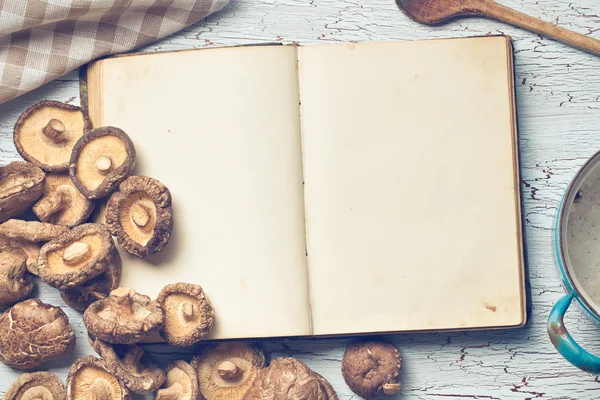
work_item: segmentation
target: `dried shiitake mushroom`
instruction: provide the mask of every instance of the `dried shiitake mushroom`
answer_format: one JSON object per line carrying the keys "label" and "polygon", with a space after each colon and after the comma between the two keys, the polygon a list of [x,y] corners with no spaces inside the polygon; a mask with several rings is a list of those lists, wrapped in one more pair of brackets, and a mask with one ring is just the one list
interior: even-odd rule
{"label": "dried shiitake mushroom", "polygon": [[3,250],[3,245],[0,243],[0,306],[9,306],[30,296],[34,286],[33,281],[33,277],[27,273],[26,266],[26,257],[21,253]]}
{"label": "dried shiitake mushroom", "polygon": [[17,252],[22,254],[27,258],[26,265],[29,272],[38,276],[37,267],[37,260],[42,241],[43,243],[56,238],[65,233],[68,229],[64,227],[35,221],[25,221],[12,219],[0,224],[0,241],[5,240],[9,245],[11,251]]}
{"label": "dried shiitake mushroom", "polygon": [[130,399],[130,395],[129,391],[123,384],[119,378],[109,372],[105,362],[93,356],[84,356],[76,361],[72,366],[68,374],[67,381],[67,396],[69,400],[126,400]]}
{"label": "dried shiitake mushroom", "polygon": [[119,245],[128,252],[139,257],[143,257],[160,251],[167,245],[172,229],[172,216],[171,195],[167,187],[155,179],[143,176],[133,176],[122,182],[119,191],[113,194],[107,204],[106,213],[106,223],[109,230],[117,239]]}
{"label": "dried shiitake mushroom", "polygon": [[20,215],[27,211],[35,201],[39,199],[42,194],[45,178],[45,174],[41,169],[30,163],[18,161],[14,161],[0,168],[0,223],[9,219]]}
{"label": "dried shiitake mushroom", "polygon": [[70,307],[79,311],[85,311],[91,304],[108,296],[111,291],[117,289],[119,286],[121,276],[122,262],[120,255],[116,247],[112,253],[111,259],[107,270],[98,276],[90,280],[85,282],[79,286],[60,291],[61,297]]}
{"label": "dried shiitake mushroom", "polygon": [[79,107],[55,101],[41,101],[27,109],[19,118],[15,124],[13,140],[17,150],[24,159],[40,167],[45,171],[66,171],[73,147],[77,141],[84,133],[92,128],[92,124],[84,111]]}
{"label": "dried shiitake mushroom", "polygon": [[159,366],[150,359],[138,345],[126,345],[110,344],[95,338],[93,345],[94,350],[101,356],[105,363],[106,367],[111,373],[120,378],[124,385],[131,391],[138,394],[145,394],[153,392],[163,385],[166,379],[166,375]]}
{"label": "dried shiitake mushroom", "polygon": [[91,304],[83,315],[84,323],[88,331],[98,339],[115,344],[130,344],[137,343],[161,329],[164,322],[163,310],[157,302],[152,302],[148,296],[136,293],[133,289],[122,287],[112,291],[108,297]]}
{"label": "dried shiitake mushroom", "polygon": [[115,246],[112,238],[104,225],[100,224],[89,223],[78,226],[41,247],[37,265],[40,278],[48,284],[61,290],[76,287],[106,271],[110,264]]}
{"label": "dried shiitake mushroom", "polygon": [[271,362],[268,368],[262,370],[258,375],[253,384],[243,398],[243,400],[291,400],[300,399],[323,400],[338,400],[337,395],[331,385],[322,376],[308,368],[305,364],[294,358],[277,358]]}
{"label": "dried shiitake mushroom", "polygon": [[69,324],[67,315],[58,307],[43,303],[36,299],[30,299],[19,303],[8,309],[0,317],[0,362],[19,370],[36,368],[46,361],[60,357],[72,349],[76,341],[75,336]]}
{"label": "dried shiitake mushroom", "polygon": [[59,378],[54,374],[47,372],[36,372],[32,373],[24,373],[8,388],[2,400],[67,400],[65,387]]}
{"label": "dried shiitake mushroom", "polygon": [[157,300],[163,309],[165,316],[165,322],[160,334],[167,343],[176,346],[190,346],[196,343],[206,334],[212,329],[215,313],[201,286],[193,284],[183,283],[175,283],[165,286],[160,292]]}
{"label": "dried shiitake mushroom", "polygon": [[89,199],[98,199],[106,196],[113,192],[123,180],[127,178],[133,171],[136,161],[136,155],[134,146],[128,135],[119,128],[107,126],[92,130],[82,137],[74,146],[69,165],[69,174],[75,185],[83,195]]}
{"label": "dried shiitake mushroom", "polygon": [[67,174],[63,173],[47,173],[42,196],[33,207],[33,211],[41,221],[69,227],[73,227],[83,223],[91,214],[94,208],[94,202],[83,196],[75,186]]}
{"label": "dried shiitake mushroom", "polygon": [[261,369],[265,367],[265,356],[262,350],[256,346],[241,342],[227,342],[203,349],[200,354],[192,360],[192,365],[197,372],[200,392],[205,400],[241,400]]}
{"label": "dried shiitake mushroom", "polygon": [[167,367],[166,377],[166,381],[163,387],[156,392],[155,400],[196,400],[199,396],[198,380],[196,370],[189,364],[184,361],[175,361]]}
{"label": "dried shiitake mushroom", "polygon": [[398,381],[402,362],[401,354],[395,346],[389,343],[381,341],[362,341],[349,345],[345,353],[342,362],[342,372],[345,382],[353,392],[366,399],[371,399],[383,395],[390,395],[398,393],[401,389],[401,385]]}

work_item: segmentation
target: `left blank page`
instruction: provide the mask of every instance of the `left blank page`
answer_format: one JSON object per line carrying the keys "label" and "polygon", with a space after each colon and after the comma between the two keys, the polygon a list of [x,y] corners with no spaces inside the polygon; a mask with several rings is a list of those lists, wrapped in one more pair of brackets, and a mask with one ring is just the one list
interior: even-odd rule
{"label": "left blank page", "polygon": [[176,282],[200,283],[216,311],[216,325],[209,339],[224,339],[305,335],[310,334],[310,320],[305,246],[299,113],[295,46],[225,48],[115,58],[93,63],[89,70],[90,112],[94,126],[111,125],[121,128],[132,137],[138,156],[136,174],[151,176],[165,184],[173,194],[174,230],[166,250],[142,260],[122,252],[123,262],[122,284],[154,298],[165,284]]}

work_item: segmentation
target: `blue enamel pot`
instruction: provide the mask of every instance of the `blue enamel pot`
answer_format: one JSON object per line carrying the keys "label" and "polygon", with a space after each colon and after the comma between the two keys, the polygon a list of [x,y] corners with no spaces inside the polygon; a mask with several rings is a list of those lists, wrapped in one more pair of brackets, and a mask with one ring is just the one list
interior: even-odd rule
{"label": "blue enamel pot", "polygon": [[595,321],[600,324],[600,150],[581,167],[571,182],[561,202],[556,220],[555,239],[555,253],[564,288],[567,294],[556,302],[549,316],[547,328],[552,343],[563,357],[579,369],[594,374],[600,374],[600,358],[589,353],[576,343],[564,325],[563,318],[573,300]]}

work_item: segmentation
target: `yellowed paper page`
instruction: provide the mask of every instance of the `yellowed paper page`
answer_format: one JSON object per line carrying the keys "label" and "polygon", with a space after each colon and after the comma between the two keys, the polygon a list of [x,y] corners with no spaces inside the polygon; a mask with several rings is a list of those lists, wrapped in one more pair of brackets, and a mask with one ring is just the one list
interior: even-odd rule
{"label": "yellowed paper page", "polygon": [[164,251],[143,260],[123,253],[123,284],[154,298],[165,284],[179,281],[201,284],[216,310],[216,327],[209,339],[306,335],[310,333],[304,227],[301,156],[296,69],[296,48],[278,46],[216,49],[108,59],[99,66],[102,72],[102,124],[120,127],[131,136],[138,154],[137,173],[157,178],[171,190],[175,218],[172,238]]}
{"label": "yellowed paper page", "polygon": [[518,187],[513,129],[508,43],[505,37],[300,47],[299,62],[309,274],[314,335],[517,326],[524,322],[523,268],[519,240]]}

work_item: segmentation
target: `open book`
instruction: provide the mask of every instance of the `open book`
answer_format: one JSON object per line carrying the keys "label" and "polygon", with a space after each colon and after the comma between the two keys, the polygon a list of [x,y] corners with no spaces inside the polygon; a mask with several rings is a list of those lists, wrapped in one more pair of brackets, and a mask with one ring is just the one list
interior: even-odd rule
{"label": "open book", "polygon": [[511,41],[507,36],[304,46],[267,45],[139,54],[105,59],[90,64],[87,71],[88,107],[94,126],[114,125],[129,133],[138,152],[137,173],[154,177],[169,187],[173,195],[174,231],[166,250],[142,260],[123,253],[123,285],[154,297],[165,284],[182,281],[201,284],[212,302],[218,321],[209,339],[315,336],[438,330],[520,327],[526,319],[518,158]]}

